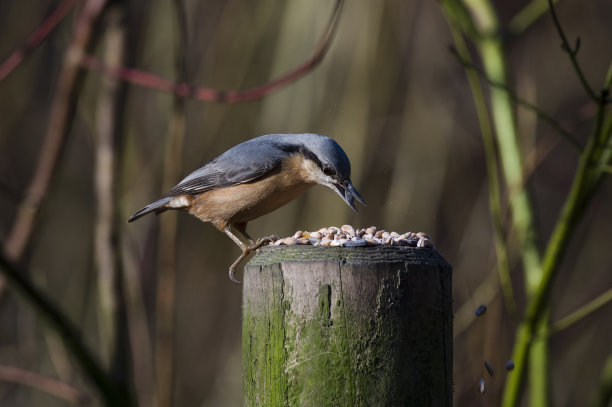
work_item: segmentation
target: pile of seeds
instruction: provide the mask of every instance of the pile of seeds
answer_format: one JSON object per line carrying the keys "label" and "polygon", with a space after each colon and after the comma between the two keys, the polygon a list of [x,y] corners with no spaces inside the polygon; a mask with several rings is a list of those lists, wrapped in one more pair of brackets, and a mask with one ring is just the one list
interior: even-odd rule
{"label": "pile of seeds", "polygon": [[419,247],[433,248],[434,246],[430,236],[425,233],[419,232],[418,233],[410,232],[402,234],[395,232],[388,232],[384,230],[379,230],[374,226],[362,229],[357,229],[350,225],[344,225],[339,228],[334,226],[322,228],[317,231],[310,232],[298,230],[293,236],[282,238],[276,236],[270,245],[280,246],[281,245],[297,245],[358,247],[363,246],[377,246],[381,245]]}

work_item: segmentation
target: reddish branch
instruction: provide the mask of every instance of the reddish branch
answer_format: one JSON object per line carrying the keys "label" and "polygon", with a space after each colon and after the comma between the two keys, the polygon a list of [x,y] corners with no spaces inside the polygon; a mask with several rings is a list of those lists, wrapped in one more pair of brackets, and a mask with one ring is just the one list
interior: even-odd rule
{"label": "reddish branch", "polygon": [[37,373],[25,370],[20,368],[8,366],[0,366],[0,381],[10,382],[31,387],[50,394],[74,404],[82,405],[91,403],[91,399],[88,395],[73,387],[54,378]]}
{"label": "reddish branch", "polygon": [[14,51],[5,61],[0,64],[0,82],[11,73],[25,58],[32,50],[36,48],[61,21],[79,0],[64,0],[52,14],[44,20],[34,33],[30,35],[30,36],[22,47]]}
{"label": "reddish branch", "polygon": [[[53,175],[61,149],[64,143],[64,136],[69,127],[70,104],[78,72],[79,66],[99,71],[107,75],[132,83],[176,94],[180,97],[190,97],[198,100],[216,102],[233,103],[262,98],[287,85],[294,82],[311,71],[322,61],[330,46],[336,30],[342,5],[344,0],[336,0],[335,6],[326,29],[312,56],[297,67],[275,80],[251,89],[232,91],[224,91],[194,86],[184,83],[176,83],[147,72],[128,68],[115,68],[107,66],[96,58],[83,54],[90,38],[93,21],[96,20],[107,0],[89,0],[85,4],[77,22],[72,43],[66,53],[64,63],[58,79],[56,94],[50,113],[50,120],[38,163],[34,176],[17,213],[15,222],[5,244],[5,251],[11,259],[18,259],[27,245],[34,225],[34,221]],[[0,67],[0,80],[13,70],[24,58],[28,52],[41,42],[79,0],[65,0],[51,16],[45,20],[22,48],[11,55]]]}
{"label": "reddish branch", "polygon": [[[83,55],[80,63],[83,67],[101,72],[109,76],[135,84],[175,94],[180,97],[188,97],[204,101],[231,103],[247,101],[261,98],[297,80],[315,68],[323,59],[330,46],[336,30],[341,8],[344,0],[337,0],[327,27],[312,56],[296,68],[275,80],[254,88],[235,91],[222,91],[214,89],[194,86],[184,83],[176,83],[145,71],[128,68],[116,68],[107,66],[100,60],[90,55]],[[39,26],[22,47],[12,53],[5,61],[0,64],[0,81],[10,74],[25,58],[61,21],[79,0],[64,0],[54,12]]]}
{"label": "reddish branch", "polygon": [[330,47],[338,22],[343,0],[337,0],[327,27],[312,56],[297,67],[280,77],[270,82],[253,88],[242,90],[224,91],[202,87],[198,87],[185,83],[177,83],[145,71],[129,68],[114,68],[106,65],[98,59],[89,55],[83,57],[81,65],[86,68],[98,71],[108,76],[120,79],[134,84],[175,94],[180,97],[191,98],[203,101],[226,103],[234,103],[248,101],[262,98],[287,85],[294,82],[314,69],[322,60]]}

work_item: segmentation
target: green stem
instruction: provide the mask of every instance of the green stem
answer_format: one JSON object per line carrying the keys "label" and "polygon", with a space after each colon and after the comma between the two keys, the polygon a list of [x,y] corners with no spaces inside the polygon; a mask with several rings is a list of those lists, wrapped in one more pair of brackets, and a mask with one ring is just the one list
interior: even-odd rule
{"label": "green stem", "polygon": [[[575,48],[570,47],[554,11],[552,0],[548,0],[554,22],[563,41],[563,47],[568,52],[572,64],[583,86],[591,98],[598,102],[598,110],[592,134],[583,150],[569,194],[557,221],[541,262],[536,243],[536,232],[528,193],[522,186],[522,166],[511,102],[508,92],[500,88],[492,88],[490,95],[492,111],[502,164],[503,173],[510,192],[510,207],[512,211],[514,226],[518,235],[525,273],[528,299],[526,318],[517,328],[513,356],[517,368],[507,379],[502,406],[507,407],[515,406],[520,400],[526,369],[526,362],[529,358],[532,378],[537,377],[537,382],[532,381],[530,391],[531,405],[547,405],[547,366],[545,340],[540,340],[532,348],[532,341],[535,332],[546,332],[550,290],[558,272],[560,263],[571,236],[586,206],[601,182],[605,169],[610,165],[609,137],[612,132],[612,119],[605,120],[605,107],[609,102],[608,93],[612,78],[612,64],[608,71],[603,92],[599,96],[589,87],[577,61],[578,41]],[[497,83],[506,84],[505,63],[501,41],[497,35],[499,28],[494,10],[488,0],[465,0],[463,4],[449,0],[442,4],[451,3],[456,9],[464,5],[469,12],[452,16],[456,19],[468,17],[478,33],[472,37],[482,57],[486,77]],[[534,370],[540,367],[539,375]],[[471,24],[463,23],[462,28]]]}
{"label": "green stem", "polygon": [[[509,191],[509,203],[512,210],[512,218],[518,237],[525,273],[528,294],[531,295],[538,285],[541,276],[540,265],[540,256],[536,243],[536,233],[533,212],[527,190],[522,188],[523,182],[522,162],[511,101],[506,91],[492,87],[490,93],[493,118],[500,153],[502,168]],[[505,59],[500,40],[488,38],[481,42],[480,48],[485,70],[490,78],[498,82],[506,83]]]}
{"label": "green stem", "polygon": [[604,364],[601,375],[600,384],[598,387],[597,392],[591,405],[594,407],[607,407],[612,399],[612,353],[607,358]]}
{"label": "green stem", "polygon": [[612,301],[612,287],[599,296],[565,317],[553,324],[547,334],[549,336],[560,331],[568,328],[597,310],[611,301]]}
{"label": "green stem", "polygon": [[[503,173],[509,192],[509,203],[512,214],[513,225],[518,237],[519,247],[525,275],[527,295],[532,296],[539,286],[542,276],[542,270],[540,266],[540,254],[537,244],[537,233],[529,193],[523,186],[523,167],[518,135],[516,129],[512,99],[506,90],[496,87],[490,87],[491,107]],[[465,0],[464,4],[480,33],[479,37],[473,38],[481,56],[486,76],[496,83],[507,85],[506,63],[502,41],[498,34],[500,29],[495,11],[488,0]],[[531,374],[538,377],[537,381],[532,382],[530,388],[530,396],[533,403],[548,404],[547,396],[548,368],[545,364],[547,357],[547,341],[540,341],[530,362]],[[516,333],[524,338],[526,345],[521,354],[515,355],[516,364],[523,363],[519,368],[524,375],[525,369],[524,362],[527,361],[529,340],[535,326],[528,326]],[[522,381],[518,381],[516,385],[513,403],[517,402],[522,389]],[[541,320],[538,329],[545,329],[546,320]],[[515,374],[509,377],[520,376]]]}
{"label": "green stem", "polygon": [[568,197],[548,244],[542,264],[543,273],[541,285],[527,310],[527,320],[530,324],[534,324],[540,316],[549,296],[551,286],[558,271],[558,267],[577,222],[585,207],[595,191],[594,187],[590,187],[593,173],[592,169],[593,157],[597,150],[597,134],[601,131],[603,111],[603,105],[600,105],[594,129],[594,134],[590,137],[581,160]]}
{"label": "green stem", "polygon": [[515,338],[515,344],[512,359],[515,364],[515,370],[510,374],[508,374],[504,390],[501,407],[510,407],[518,405],[519,399],[522,393],[522,387],[527,365],[527,359],[530,348],[530,344],[532,336],[532,331],[527,323],[523,322],[517,327]]}
{"label": "green stem", "polygon": [[[602,128],[599,134],[599,146],[600,150],[597,159],[598,163],[595,184],[599,184],[606,172],[610,172],[609,170],[612,159],[612,115],[608,115],[604,122],[603,113],[601,120],[601,124]],[[610,63],[605,79],[600,102],[602,105],[601,109],[605,109],[606,99],[609,94],[612,83],[612,63]]]}
{"label": "green stem", "polygon": [[[525,270],[528,294],[532,293],[538,285],[541,273],[540,264],[540,256],[536,242],[536,232],[533,211],[527,190],[523,188],[523,182],[522,161],[514,116],[512,100],[508,92],[504,89],[496,87],[490,87],[490,95],[493,121],[497,138],[503,173],[510,192],[509,201],[513,216],[513,223],[518,235],[523,264]],[[495,11],[488,0],[466,0],[464,3],[481,35],[473,39],[476,43],[483,62],[486,77],[497,83],[507,87],[506,63],[501,39],[497,34],[499,30],[499,25]]]}
{"label": "green stem", "polygon": [[[549,365],[548,342],[547,337],[543,335],[539,337],[539,340],[532,341],[529,353],[528,369],[529,385],[529,405],[536,407],[540,406],[545,407],[549,405],[548,398],[548,389]],[[536,333],[543,333],[548,331],[549,317],[549,312],[546,312],[540,320],[538,325],[534,328]]]}
{"label": "green stem", "polygon": [[[516,308],[510,272],[509,258],[504,234],[500,198],[499,178],[493,133],[486,103],[486,99],[476,71],[466,69],[466,74],[472,93],[481,132],[485,153],[489,194],[489,204],[493,226],[498,270],[502,291],[508,312],[512,315],[516,315]],[[451,24],[450,28],[458,55],[461,60],[471,63],[468,49],[460,31]],[[451,13],[452,9],[445,9],[445,15]],[[447,17],[448,21],[452,19]]]}
{"label": "green stem", "polygon": [[[548,5],[546,0],[533,0],[525,6],[512,18],[508,24],[508,32],[514,36],[520,35],[548,11]],[[554,0],[555,4],[559,0]]]}
{"label": "green stem", "polygon": [[[592,181],[593,157],[597,150],[597,141],[599,132],[601,131],[605,105],[602,98],[598,111],[593,133],[590,137],[581,158],[567,199],[548,243],[542,264],[542,278],[540,286],[532,299],[528,304],[526,318],[517,331],[513,354],[515,360],[522,358],[529,353],[530,341],[540,323],[540,319],[547,307],[549,297],[552,284],[558,272],[560,263],[570,238],[578,221],[595,190]],[[502,405],[506,407],[515,406],[518,399],[524,374],[524,367],[517,364],[518,368],[513,375],[508,375]]]}
{"label": "green stem", "polygon": [[469,60],[469,53],[467,57],[457,54],[457,56],[461,64],[465,67],[476,72],[485,82],[494,87],[505,90],[513,101],[515,103],[534,113],[538,118],[546,123],[563,137],[577,152],[581,152],[582,148],[579,142],[575,139],[571,133],[564,129],[562,125],[551,116],[543,111],[535,104],[521,98],[512,91],[506,84],[497,82],[486,76],[486,73]]}

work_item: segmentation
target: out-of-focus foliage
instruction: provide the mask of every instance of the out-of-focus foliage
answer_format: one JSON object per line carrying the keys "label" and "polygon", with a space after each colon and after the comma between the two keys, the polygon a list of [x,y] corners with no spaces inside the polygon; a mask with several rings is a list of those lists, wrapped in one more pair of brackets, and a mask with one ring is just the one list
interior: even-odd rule
{"label": "out-of-focus foliage", "polygon": [[[422,1],[361,1],[344,3],[335,39],[323,62],[304,78],[261,100],[232,105],[186,100],[181,177],[237,143],[266,133],[315,132],[334,137],[351,158],[354,184],[369,204],[356,216],[337,196],[318,186],[291,204],[248,225],[251,236],[280,235],[332,225],[376,226],[400,232],[421,230],[431,234],[438,250],[453,266],[457,334],[454,347],[455,405],[499,405],[506,373],[503,366],[511,354],[517,320],[508,313],[498,284],[484,152],[472,96],[461,64],[447,48],[454,42],[439,3]],[[185,214],[177,214],[173,405],[231,406],[240,404],[240,333],[241,287],[229,282],[227,268],[239,253],[237,248],[225,235]],[[97,202],[93,188],[102,75],[88,71],[80,87],[74,121],[55,177],[24,260],[34,280],[82,330],[85,343],[98,353],[102,350],[94,242],[94,230]],[[185,77],[190,84],[224,90],[246,88],[266,83],[294,67],[310,56],[331,14],[331,1],[186,1]],[[74,11],[0,86],[0,240],[5,241],[40,154],[63,53],[72,35]],[[522,97],[556,118],[582,145],[588,137],[595,112],[572,69],[549,16],[545,14],[524,31],[504,37],[510,85]],[[130,84],[125,95],[119,141],[122,147],[117,200],[122,219],[162,194],[164,162],[173,113],[173,96]],[[119,228],[136,388],[141,402],[155,393],[153,377],[159,218],[151,215],[133,224],[121,223]],[[550,321],[556,322],[611,287],[612,189],[606,179],[571,240],[551,296]],[[551,405],[584,405],[593,397],[612,339],[609,304],[570,327],[550,336]],[[532,194],[541,245],[548,239],[577,165],[578,153],[554,131],[526,109],[517,110],[522,159],[530,166],[526,186]],[[17,366],[54,377],[95,395],[56,338],[11,291],[4,290],[0,299],[0,366]],[[177,25],[172,2],[132,1],[125,9],[129,63],[138,68],[174,80]],[[578,58],[588,80],[594,85],[604,77],[611,57],[612,3],[605,0],[582,1],[562,0],[556,8],[568,34],[582,38]],[[59,1],[53,0],[0,1],[0,62],[22,43]],[[65,401],[27,387],[0,381],[0,405],[66,405]],[[519,314],[524,312],[524,280],[513,239],[510,261]],[[529,2],[493,1],[503,27]],[[495,377],[487,377],[487,393],[481,397],[477,391],[478,379],[485,376],[484,359],[495,368]],[[475,320],[458,318],[462,309],[472,313],[482,301],[488,304],[487,314]],[[105,45],[98,38],[94,52],[102,56]],[[502,197],[502,212],[507,213],[507,197]]]}

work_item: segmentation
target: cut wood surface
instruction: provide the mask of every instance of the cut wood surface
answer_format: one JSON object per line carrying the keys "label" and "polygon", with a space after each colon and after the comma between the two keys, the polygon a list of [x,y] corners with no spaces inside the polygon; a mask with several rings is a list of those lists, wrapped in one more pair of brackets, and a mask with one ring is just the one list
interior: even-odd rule
{"label": "cut wood surface", "polygon": [[452,326],[451,267],[434,249],[405,247],[329,247],[288,246],[262,248],[245,267],[243,303],[243,401],[246,406],[452,406]]}

